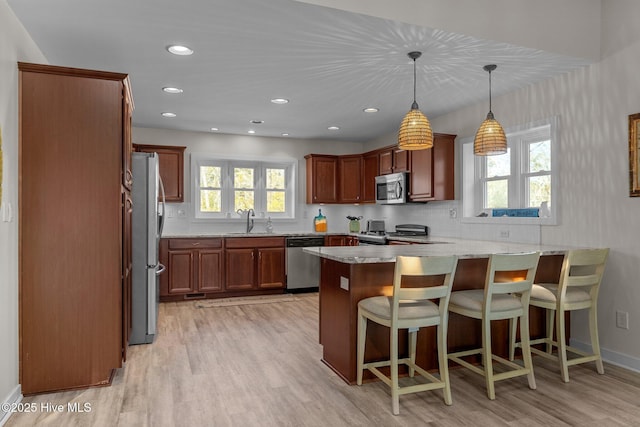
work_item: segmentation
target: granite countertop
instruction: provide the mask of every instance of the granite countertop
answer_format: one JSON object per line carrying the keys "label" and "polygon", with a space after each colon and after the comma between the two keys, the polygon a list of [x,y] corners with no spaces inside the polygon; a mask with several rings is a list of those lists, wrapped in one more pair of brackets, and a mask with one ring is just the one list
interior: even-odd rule
{"label": "granite countertop", "polygon": [[249,233],[239,232],[217,232],[207,233],[200,232],[196,233],[168,234],[161,236],[166,239],[173,238],[221,238],[244,237],[298,237],[302,236],[317,237],[321,237],[331,235],[354,235],[356,234],[333,232],[324,232],[320,233],[312,232],[276,232],[272,233],[262,232],[253,232]]}
{"label": "granite countertop", "polygon": [[565,246],[559,246],[532,244],[488,241],[468,240],[444,237],[428,237],[419,243],[431,243],[418,245],[385,245],[338,247],[323,247],[303,248],[304,252],[317,256],[349,264],[395,262],[395,256],[440,256],[455,255],[461,258],[487,258],[490,254],[501,253],[513,253],[539,251],[544,255],[562,255],[571,247]]}

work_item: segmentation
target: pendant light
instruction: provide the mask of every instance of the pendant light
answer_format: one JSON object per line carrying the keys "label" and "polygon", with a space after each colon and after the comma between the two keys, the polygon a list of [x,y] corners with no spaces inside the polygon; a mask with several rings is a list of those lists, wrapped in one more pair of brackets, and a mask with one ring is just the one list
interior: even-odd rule
{"label": "pendant light", "polygon": [[503,128],[495,119],[491,107],[491,73],[498,67],[494,64],[483,66],[483,69],[489,73],[489,111],[485,120],[479,128],[475,136],[474,145],[474,154],[480,156],[499,155],[507,152],[507,140]]}
{"label": "pendant light", "polygon": [[419,109],[416,99],[416,59],[420,57],[422,53],[417,51],[408,52],[408,56],[414,61],[414,85],[413,89],[414,95],[413,103],[410,110],[403,119],[398,134],[398,147],[407,150],[417,150],[428,149],[433,146],[433,133],[429,122],[427,118]]}

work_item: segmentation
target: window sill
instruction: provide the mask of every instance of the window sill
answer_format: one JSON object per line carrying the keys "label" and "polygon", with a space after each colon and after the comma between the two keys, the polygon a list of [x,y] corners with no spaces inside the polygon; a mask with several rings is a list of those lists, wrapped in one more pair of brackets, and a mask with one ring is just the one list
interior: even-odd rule
{"label": "window sill", "polygon": [[489,216],[485,217],[461,217],[461,223],[478,224],[498,224],[521,225],[557,225],[557,220],[552,217],[547,217],[543,218],[539,217],[494,217]]}

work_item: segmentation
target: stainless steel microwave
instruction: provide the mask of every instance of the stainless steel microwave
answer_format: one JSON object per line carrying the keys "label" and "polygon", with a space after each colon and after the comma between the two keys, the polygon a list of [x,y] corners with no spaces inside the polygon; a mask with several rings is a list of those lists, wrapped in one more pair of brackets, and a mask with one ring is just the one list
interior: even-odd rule
{"label": "stainless steel microwave", "polygon": [[394,173],[375,177],[376,193],[376,204],[402,204],[407,202],[407,173]]}

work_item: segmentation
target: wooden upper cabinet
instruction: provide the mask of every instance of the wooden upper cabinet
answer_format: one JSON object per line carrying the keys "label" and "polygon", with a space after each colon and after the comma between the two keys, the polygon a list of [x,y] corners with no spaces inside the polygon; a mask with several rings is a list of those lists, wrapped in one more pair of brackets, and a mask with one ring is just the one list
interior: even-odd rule
{"label": "wooden upper cabinet", "polygon": [[401,172],[408,172],[410,168],[410,155],[408,151],[391,146],[380,150],[379,155],[379,174],[382,175]]}
{"label": "wooden upper cabinet", "polygon": [[184,155],[185,147],[156,145],[144,145],[134,144],[135,151],[149,153],[157,152],[159,160],[159,171],[163,182],[165,193],[165,202],[184,202]]}
{"label": "wooden upper cabinet", "polygon": [[310,204],[319,203],[338,203],[338,198],[337,186],[338,180],[338,156],[328,155],[319,155],[311,154],[306,156],[306,203]]}
{"label": "wooden upper cabinet", "polygon": [[375,178],[379,173],[379,152],[370,152],[363,155],[361,180],[362,178],[362,191],[361,189],[362,198],[361,199],[362,203],[375,203]]}
{"label": "wooden upper cabinet", "polygon": [[455,135],[441,134],[434,134],[434,145],[431,149],[425,150],[416,150],[412,151],[410,159],[410,172],[409,200],[416,202],[423,202],[435,200],[453,200],[455,197],[454,191],[455,167]]}
{"label": "wooden upper cabinet", "polygon": [[338,157],[339,183],[339,189],[338,194],[340,203],[360,203],[362,199],[362,155],[347,155]]}
{"label": "wooden upper cabinet", "polygon": [[394,173],[405,172],[410,172],[410,152],[406,150],[395,148],[393,151],[393,162],[394,160],[393,171]]}

